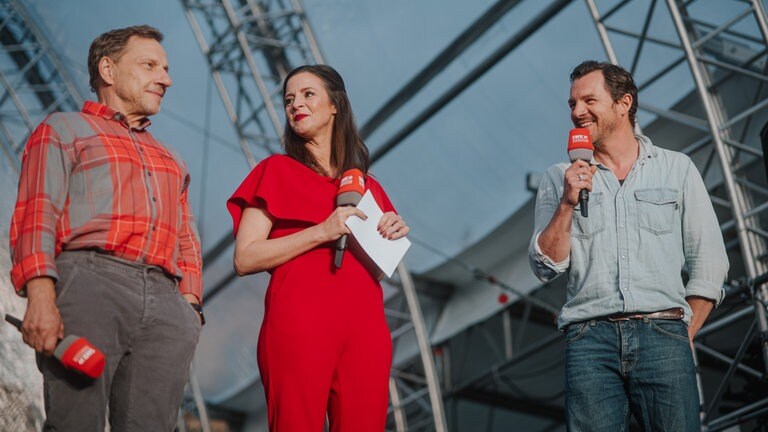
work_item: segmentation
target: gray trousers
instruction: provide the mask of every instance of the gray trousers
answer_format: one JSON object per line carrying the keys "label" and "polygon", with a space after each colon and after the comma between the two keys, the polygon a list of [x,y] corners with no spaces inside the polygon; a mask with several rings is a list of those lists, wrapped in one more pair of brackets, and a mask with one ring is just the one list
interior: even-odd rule
{"label": "gray trousers", "polygon": [[44,379],[44,395],[46,414],[45,431],[104,431],[108,406],[111,432],[172,431],[175,426],[191,361],[200,331],[199,317],[178,291],[176,282],[164,274],[159,268],[130,262],[92,251],[62,252],[56,261],[60,279],[56,285],[57,303],[64,325],[65,335],[83,336],[106,355],[106,365],[102,376],[94,380],[64,369],[55,358],[38,356],[38,363]]}

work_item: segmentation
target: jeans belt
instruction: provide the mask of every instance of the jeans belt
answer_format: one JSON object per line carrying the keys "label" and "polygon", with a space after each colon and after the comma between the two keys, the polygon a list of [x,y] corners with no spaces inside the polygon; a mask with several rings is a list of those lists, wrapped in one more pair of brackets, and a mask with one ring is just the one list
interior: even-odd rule
{"label": "jeans belt", "polygon": [[647,313],[625,313],[610,315],[606,319],[613,322],[620,321],[652,319],[676,320],[680,320],[684,318],[684,311],[682,307],[677,307],[655,312]]}

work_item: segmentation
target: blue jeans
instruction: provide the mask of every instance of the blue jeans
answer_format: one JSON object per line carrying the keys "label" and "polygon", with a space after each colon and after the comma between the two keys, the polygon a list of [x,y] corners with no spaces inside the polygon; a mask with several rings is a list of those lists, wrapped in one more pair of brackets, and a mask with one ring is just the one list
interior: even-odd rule
{"label": "blue jeans", "polygon": [[630,412],[645,431],[700,431],[699,398],[694,365],[686,325],[683,321],[669,320],[634,320],[614,322],[599,319],[570,325],[566,331],[566,407],[567,429],[571,431],[596,431],[614,432],[627,430]]}

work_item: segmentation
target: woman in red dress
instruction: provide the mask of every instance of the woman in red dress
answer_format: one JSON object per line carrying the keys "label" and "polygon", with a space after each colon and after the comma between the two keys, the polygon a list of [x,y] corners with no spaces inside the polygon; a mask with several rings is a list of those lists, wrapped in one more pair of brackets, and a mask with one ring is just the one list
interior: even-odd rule
{"label": "woman in red dress", "polygon": [[[227,206],[233,218],[236,240],[234,266],[240,276],[269,270],[271,277],[265,301],[265,314],[258,342],[258,363],[266,395],[270,430],[282,432],[322,431],[327,412],[332,432],[383,431],[385,426],[392,345],[384,314],[382,293],[378,273],[369,266],[361,251],[347,250],[342,268],[337,270],[332,266],[335,240],[350,232],[343,222],[350,216],[367,217],[355,207],[335,207],[335,198],[343,171],[355,168],[367,174],[370,163],[368,151],[358,133],[342,78],[333,68],[324,65],[301,66],[288,74],[283,87],[286,121],[283,138],[286,154],[271,156],[257,165],[228,201]],[[366,174],[364,183],[384,212],[377,228],[383,237],[393,239],[405,236],[409,230],[376,180]]]}

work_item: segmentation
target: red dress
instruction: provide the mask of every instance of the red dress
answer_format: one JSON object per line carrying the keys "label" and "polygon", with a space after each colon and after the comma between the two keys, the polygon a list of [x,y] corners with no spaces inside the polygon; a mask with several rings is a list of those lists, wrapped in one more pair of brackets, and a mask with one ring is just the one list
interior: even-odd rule
{"label": "red dress", "polygon": [[[284,432],[322,431],[327,411],[333,431],[383,431],[385,426],[392,347],[390,334],[385,320],[381,286],[356,255],[348,248],[341,270],[333,268],[333,244],[329,243],[306,252],[273,269],[265,301],[265,314],[258,341],[258,363],[266,394],[270,430]],[[227,206],[232,216],[236,236],[243,208],[258,207],[267,211],[275,220],[269,238],[283,237],[323,222],[334,210],[339,180],[325,177],[288,156],[276,155],[265,159],[255,167],[228,201]],[[364,183],[384,212],[395,210],[379,184],[369,175]]]}

